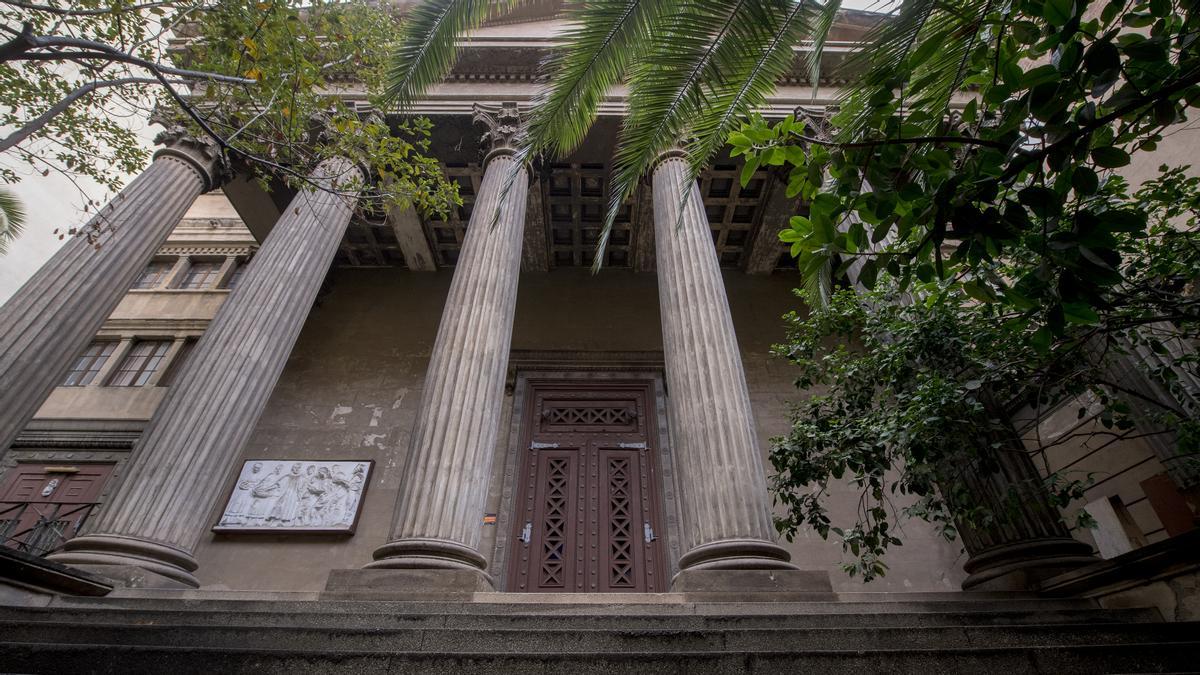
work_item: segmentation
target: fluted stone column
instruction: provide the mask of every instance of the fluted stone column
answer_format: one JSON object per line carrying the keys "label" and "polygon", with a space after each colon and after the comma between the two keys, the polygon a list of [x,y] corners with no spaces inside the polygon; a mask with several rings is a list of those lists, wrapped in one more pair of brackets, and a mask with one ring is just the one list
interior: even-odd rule
{"label": "fluted stone column", "polygon": [[0,457],[4,454],[56,385],[72,362],[95,335],[154,254],[200,194],[219,186],[226,176],[226,164],[216,145],[186,135],[181,128],[162,132],[155,141],[163,145],[148,168],[138,176],[92,219],[84,229],[100,233],[94,241],[85,236],[72,236],[0,310]]}
{"label": "fluted stone column", "polygon": [[[501,413],[516,300],[529,178],[526,170],[516,166],[512,147],[520,126],[515,105],[506,105],[497,112],[476,108],[476,121],[488,125],[484,174],[443,312],[427,372],[422,399],[400,489],[390,541],[376,550],[370,568],[464,570],[479,574],[488,563],[477,550]],[[506,178],[515,170],[516,178],[504,200],[500,199]],[[491,222],[498,206],[498,220]]]}
{"label": "fluted stone column", "polygon": [[[191,574],[198,566],[191,554],[210,525],[211,507],[266,404],[290,354],[350,220],[354,206],[352,197],[309,189],[293,199],[255,257],[246,274],[217,313],[136,446],[123,481],[113,499],[105,505],[84,536],[69,540],[53,560],[88,567],[118,578],[130,578],[121,568],[152,573],[193,587],[199,584]],[[336,158],[323,161],[312,174],[315,181],[329,187],[362,174],[349,160]]]}
{"label": "fluted stone column", "polygon": [[656,258],[668,396],[667,402],[686,552],[680,559],[680,569],[793,569],[788,552],[773,542],[774,533],[762,456],[758,446],[745,375],[720,270],[700,193],[692,184],[680,219],[680,187],[687,174],[687,163],[681,151],[665,154],[653,172]]}

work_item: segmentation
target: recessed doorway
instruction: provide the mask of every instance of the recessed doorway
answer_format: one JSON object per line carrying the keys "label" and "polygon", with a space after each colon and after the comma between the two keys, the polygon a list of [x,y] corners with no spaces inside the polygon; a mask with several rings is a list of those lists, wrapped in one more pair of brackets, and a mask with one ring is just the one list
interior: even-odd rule
{"label": "recessed doorway", "polygon": [[666,588],[666,551],[658,449],[659,432],[653,380],[529,380],[524,397],[511,528],[508,589],[515,592],[663,592]]}

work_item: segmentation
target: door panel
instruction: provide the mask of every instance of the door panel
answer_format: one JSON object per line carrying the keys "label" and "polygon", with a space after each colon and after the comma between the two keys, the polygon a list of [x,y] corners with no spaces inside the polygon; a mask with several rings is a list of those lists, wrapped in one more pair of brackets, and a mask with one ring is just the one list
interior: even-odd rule
{"label": "door panel", "polygon": [[77,533],[90,513],[113,469],[112,463],[69,466],[38,464],[20,464],[13,469],[0,488],[0,540],[4,545],[38,555],[44,555]]}
{"label": "door panel", "polygon": [[509,572],[510,590],[532,592],[656,592],[664,589],[662,547],[653,533],[660,523],[652,431],[657,429],[649,403],[653,396],[652,382],[548,382],[530,381],[531,395],[523,417],[522,437],[525,449],[518,488],[518,510],[514,523],[516,544]]}

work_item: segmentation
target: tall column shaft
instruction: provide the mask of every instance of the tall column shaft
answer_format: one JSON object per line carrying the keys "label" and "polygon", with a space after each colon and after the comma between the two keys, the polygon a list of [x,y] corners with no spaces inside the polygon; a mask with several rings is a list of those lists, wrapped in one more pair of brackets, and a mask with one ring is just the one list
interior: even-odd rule
{"label": "tall column shaft", "polygon": [[[429,364],[419,412],[401,484],[390,541],[375,551],[371,568],[437,568],[483,570],[487,563],[477,549],[500,419],[517,292],[528,187],[527,171],[515,167],[512,155],[493,153],[487,164],[448,295]],[[520,173],[503,201],[501,195],[507,175],[515,168]],[[500,217],[492,223],[498,205]]]}
{"label": "tall column shaft", "polygon": [[762,456],[757,441],[746,380],[720,269],[699,189],[692,184],[680,219],[680,188],[687,175],[687,164],[681,153],[668,153],[653,171],[655,237],[658,280],[668,395],[667,402],[686,552],[680,559],[681,569],[721,569],[792,568],[786,551],[773,542],[774,533]]}
{"label": "tall column shaft", "polygon": [[964,497],[971,503],[959,504],[960,509],[978,505],[986,507],[996,516],[990,524],[970,524],[960,520],[957,524],[969,557],[963,568],[970,574],[963,584],[964,590],[1025,590],[1035,588],[1040,581],[1061,572],[1096,562],[1090,546],[1073,538],[1059,510],[1050,500],[1041,475],[1031,459],[1004,406],[983,390],[982,396],[987,418],[1004,420],[1005,424],[982,436],[985,445],[980,451],[982,458],[969,466],[945,467],[949,486],[959,482],[967,487]]}
{"label": "tall column shaft", "polygon": [[156,251],[199,196],[219,182],[221,158],[213,147],[179,135],[168,136],[169,146],[157,153],[152,163],[93,218],[86,228],[101,233],[94,242],[83,236],[72,236],[0,310],[0,453],[1,457],[59,382],[72,361],[92,339]]}
{"label": "tall column shaft", "polygon": [[[191,555],[208,526],[211,507],[267,402],[304,323],[353,212],[354,199],[324,191],[310,190],[298,193],[273,229],[239,284],[213,319],[135,448],[124,479],[111,503],[106,504],[85,535],[69,541],[53,559],[76,565],[131,565],[195,587],[198,583],[190,573],[198,567]],[[324,161],[312,174],[316,181],[330,187],[358,170],[348,160],[336,158]]]}

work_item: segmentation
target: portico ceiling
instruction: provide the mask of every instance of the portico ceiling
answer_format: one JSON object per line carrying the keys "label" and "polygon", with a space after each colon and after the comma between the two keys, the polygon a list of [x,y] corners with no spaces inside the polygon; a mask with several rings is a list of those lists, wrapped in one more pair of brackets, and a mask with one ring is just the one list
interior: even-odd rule
{"label": "portico ceiling", "polygon": [[[608,202],[611,155],[618,123],[615,118],[602,119],[578,150],[560,162],[535,161],[528,206],[523,269],[534,271],[591,266]],[[766,171],[758,170],[744,188],[740,183],[741,162],[724,155],[712,164],[698,182],[721,267],[765,274],[776,268],[786,250],[775,235],[799,205],[783,196],[783,185]],[[480,132],[465,115],[435,116],[433,152],[441,160],[448,178],[457,183],[463,204],[446,215],[419,215],[420,233],[434,267],[451,267],[456,264],[483,173],[478,145]],[[408,267],[404,247],[420,246],[422,242],[405,241],[389,214],[361,213],[353,220],[333,264],[345,267]],[[644,182],[624,205],[617,218],[604,257],[604,267],[654,270],[652,188]]]}

